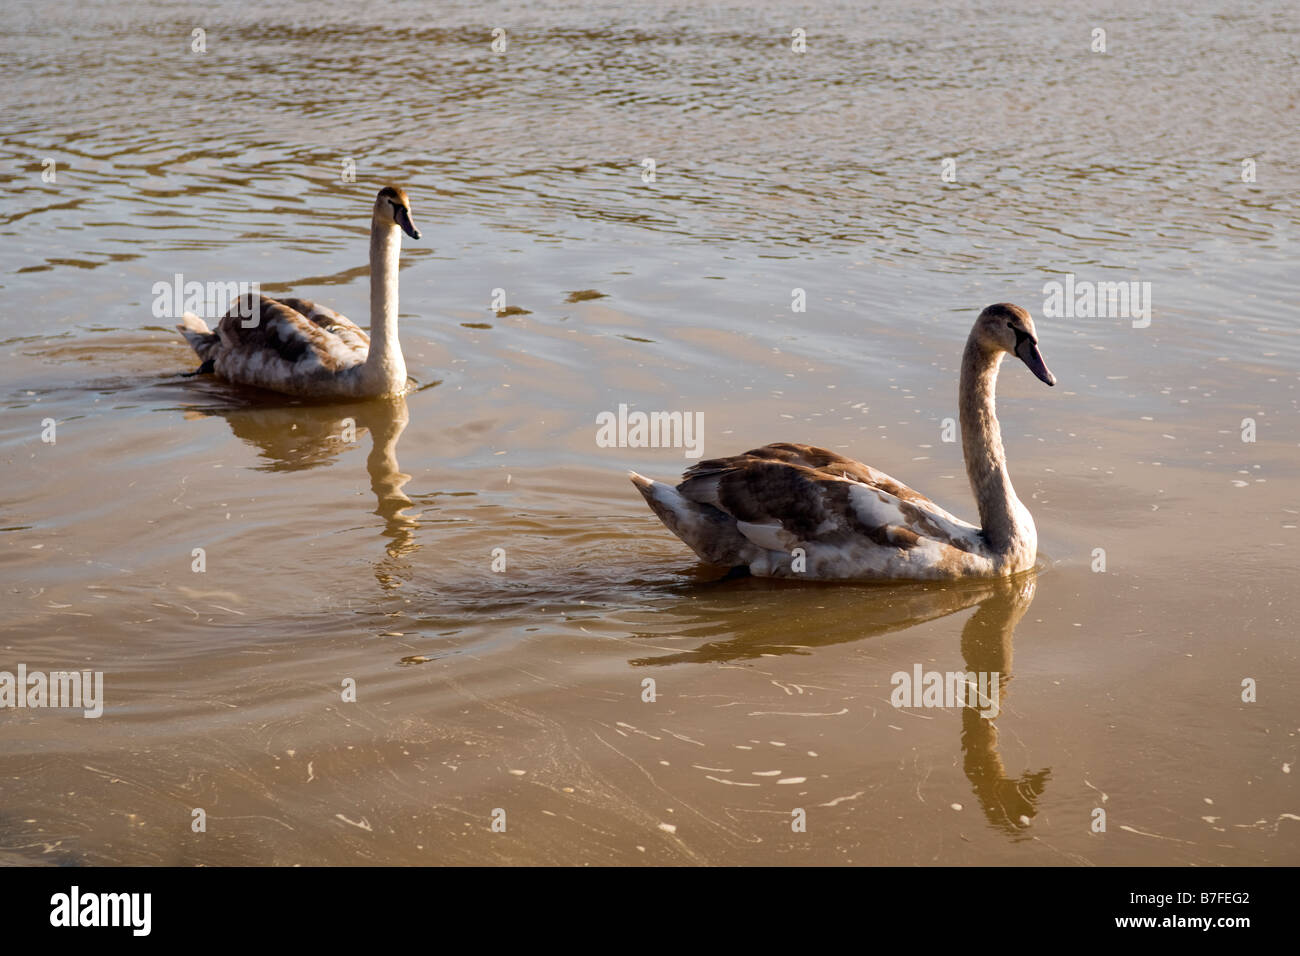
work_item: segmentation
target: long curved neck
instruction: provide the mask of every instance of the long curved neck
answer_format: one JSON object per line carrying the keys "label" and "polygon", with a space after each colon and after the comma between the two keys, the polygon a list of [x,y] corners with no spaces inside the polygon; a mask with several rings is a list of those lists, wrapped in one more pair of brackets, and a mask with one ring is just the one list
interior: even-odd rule
{"label": "long curved neck", "polygon": [[1005,454],[995,408],[995,391],[998,371],[1004,353],[986,351],[972,337],[967,343],[962,362],[960,381],[960,413],[963,449],[967,473],[978,508],[984,537],[993,551],[1006,556],[1027,546],[1030,551],[1036,550],[1036,532],[1026,510],[1016,496],[1006,467]]}
{"label": "long curved neck", "polygon": [[370,243],[370,348],[365,364],[365,378],[381,381],[395,393],[400,392],[406,384],[406,369],[398,338],[398,271],[401,241],[399,228],[392,224],[372,220]]}

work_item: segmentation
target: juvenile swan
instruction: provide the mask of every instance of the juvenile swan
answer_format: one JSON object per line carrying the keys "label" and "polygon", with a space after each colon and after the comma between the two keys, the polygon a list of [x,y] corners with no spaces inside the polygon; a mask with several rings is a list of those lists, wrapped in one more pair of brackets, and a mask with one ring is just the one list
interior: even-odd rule
{"label": "juvenile swan", "polygon": [[212,372],[228,381],[296,395],[327,398],[366,398],[401,394],[406,389],[406,368],[398,340],[398,268],[402,231],[415,240],[421,237],[411,218],[409,201],[402,187],[388,186],[379,191],[373,208],[370,242],[370,336],[343,315],[308,300],[247,295],[238,300],[212,333],[200,317],[186,311],[178,328],[202,361],[199,372]]}
{"label": "juvenile swan", "polygon": [[676,488],[630,473],[632,480],[661,521],[707,562],[745,568],[757,576],[817,579],[945,579],[1007,576],[1034,566],[1038,538],[1032,518],[1015,493],[1008,474],[994,400],[997,372],[1005,354],[1015,355],[1049,387],[1056,381],[1040,355],[1034,324],[1026,309],[1002,302],[985,308],[975,323],[965,346],[960,377],[960,414],[965,464],[983,527],[978,528],[950,514],[919,493],[870,466],[812,446],[777,442],[735,457],[702,461],[690,468]]}

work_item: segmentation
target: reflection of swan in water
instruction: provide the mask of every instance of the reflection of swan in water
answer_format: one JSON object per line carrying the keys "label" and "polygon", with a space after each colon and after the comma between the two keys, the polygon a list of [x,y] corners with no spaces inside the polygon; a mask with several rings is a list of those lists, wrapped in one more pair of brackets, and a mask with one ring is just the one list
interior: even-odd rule
{"label": "reflection of swan in water", "polygon": [[[690,663],[724,663],[782,654],[811,654],[818,648],[897,632],[971,608],[977,607],[963,627],[961,645],[965,670],[999,675],[996,697],[999,713],[1005,713],[1015,628],[1034,599],[1038,572],[1034,570],[1009,578],[942,587],[920,584],[889,586],[847,585],[807,586],[751,579],[691,589],[696,600],[686,621],[663,611],[664,626],[638,636],[653,639],[668,634],[695,638],[721,634],[727,638],[705,643],[692,650],[633,659],[632,666],[647,666]],[[997,717],[985,717],[988,711],[963,706],[961,740],[964,772],[989,823],[1006,833],[1019,833],[1037,813],[1037,803],[1051,774],[1048,768],[1009,778],[998,750]]]}
{"label": "reflection of swan in water", "polygon": [[672,633],[675,637],[702,638],[725,634],[724,639],[702,644],[691,650],[631,660],[633,666],[732,662],[774,655],[811,653],[814,648],[855,641],[896,632],[970,608],[998,593],[1001,582],[989,580],[940,585],[908,582],[891,585],[790,583],[750,578],[718,581],[693,588],[689,621],[674,620],[672,611],[662,613],[668,625],[658,633]]}
{"label": "reflection of swan in water", "polygon": [[[998,750],[998,735],[995,719],[987,719],[976,708],[964,707],[961,716],[964,771],[987,819],[994,826],[1012,834],[1021,831],[1037,813],[1037,801],[1043,792],[1050,774],[1050,768],[1021,774],[1019,778],[1008,777]],[[1004,709],[1013,661],[1013,641],[1015,628],[1033,600],[1036,585],[1035,574],[1005,583],[993,595],[982,602],[963,628],[962,651],[966,670],[999,675],[996,699]]]}
{"label": "reflection of swan in water", "polygon": [[413,536],[419,520],[404,513],[414,503],[402,490],[411,476],[400,471],[395,452],[398,441],[410,418],[405,397],[395,397],[341,405],[245,406],[200,408],[187,411],[187,417],[219,416],[226,420],[234,435],[255,448],[266,462],[258,468],[269,471],[290,471],[314,468],[331,462],[369,431],[373,442],[366,462],[378,508],[373,512],[385,520],[384,536],[390,539],[386,549],[391,559],[420,549]]}

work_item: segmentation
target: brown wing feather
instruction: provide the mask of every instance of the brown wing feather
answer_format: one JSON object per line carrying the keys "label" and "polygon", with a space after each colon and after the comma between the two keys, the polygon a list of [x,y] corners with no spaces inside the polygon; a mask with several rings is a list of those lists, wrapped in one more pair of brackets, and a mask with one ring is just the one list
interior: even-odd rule
{"label": "brown wing feather", "polygon": [[[779,442],[732,457],[702,461],[688,470],[675,490],[690,506],[673,510],[686,514],[691,507],[729,518],[747,544],[731,546],[729,559],[747,562],[753,572],[778,576],[794,573],[780,553],[792,553],[795,547],[807,547],[808,571],[820,577],[896,577],[945,578],[996,572],[981,530],[953,516],[911,488],[872,467],[815,446]],[[705,549],[679,530],[679,535],[708,560]]]}
{"label": "brown wing feather", "polygon": [[277,300],[294,310],[326,331],[337,336],[350,348],[368,349],[370,342],[369,335],[348,318],[332,309],[309,300],[288,297]]}
{"label": "brown wing feather", "polygon": [[846,477],[882,490],[904,501],[915,502],[930,502],[927,497],[875,468],[820,447],[803,444],[782,442],[770,444],[736,456],[699,462],[687,471],[683,477],[688,481],[697,477],[735,470],[757,462],[775,462],[802,467],[826,476],[837,478]]}
{"label": "brown wing feather", "polygon": [[876,485],[883,476],[891,486],[912,491],[865,465],[813,446],[779,443],[728,458],[703,461],[689,469],[677,490],[687,499],[718,508],[742,522],[762,526],[779,526],[797,542],[818,542],[831,545],[862,536],[879,545],[905,549],[916,546],[918,535],[903,526],[890,524],[874,525],[861,521],[849,498],[855,482]]}
{"label": "brown wing feather", "polygon": [[314,351],[324,369],[333,372],[347,367],[333,334],[285,302],[262,296],[245,295],[240,298],[218,325],[217,331],[224,347],[233,353],[274,353],[290,364],[297,364],[309,350]]}

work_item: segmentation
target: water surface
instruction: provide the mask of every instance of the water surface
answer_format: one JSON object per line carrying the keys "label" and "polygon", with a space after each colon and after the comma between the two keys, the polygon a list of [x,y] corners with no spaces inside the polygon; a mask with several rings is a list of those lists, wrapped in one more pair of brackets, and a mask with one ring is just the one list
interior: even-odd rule
{"label": "water surface", "polygon": [[[33,863],[1298,864],[1296,655],[1300,326],[1296,308],[1297,16],[1271,4],[1076,11],[1045,3],[967,3],[925,13],[906,3],[586,4],[137,4],[115,1],[78,9],[10,2],[0,38],[7,73],[0,130],[0,456],[4,467],[2,668],[103,670],[106,712],[0,710],[0,860]],[[706,456],[782,440],[813,442],[866,460],[974,520],[959,444],[944,442],[964,336],[981,306],[1011,300],[1034,312],[1056,390],[1008,366],[998,404],[1014,479],[1040,530],[1040,570],[1003,584],[833,586],[719,580],[649,514],[624,471],[670,479],[690,463],[680,449],[599,448],[595,417],[620,407],[704,412]],[[169,322],[151,315],[155,281],[240,280],[322,301],[367,323],[366,218],[376,189],[404,183],[425,238],[403,249],[401,336],[415,389],[401,402],[315,407],[179,376],[197,363]],[[1002,711],[993,721],[967,709],[894,709],[890,675],[914,669],[999,671]],[[1151,282],[1153,320],[1042,317],[1043,284],[1070,272],[1088,280]],[[793,28],[807,29],[808,53],[790,52]],[[1107,53],[1089,51],[1093,28],[1107,30]],[[496,315],[494,289],[523,313]],[[492,28],[506,29],[507,52],[491,52]]]}

